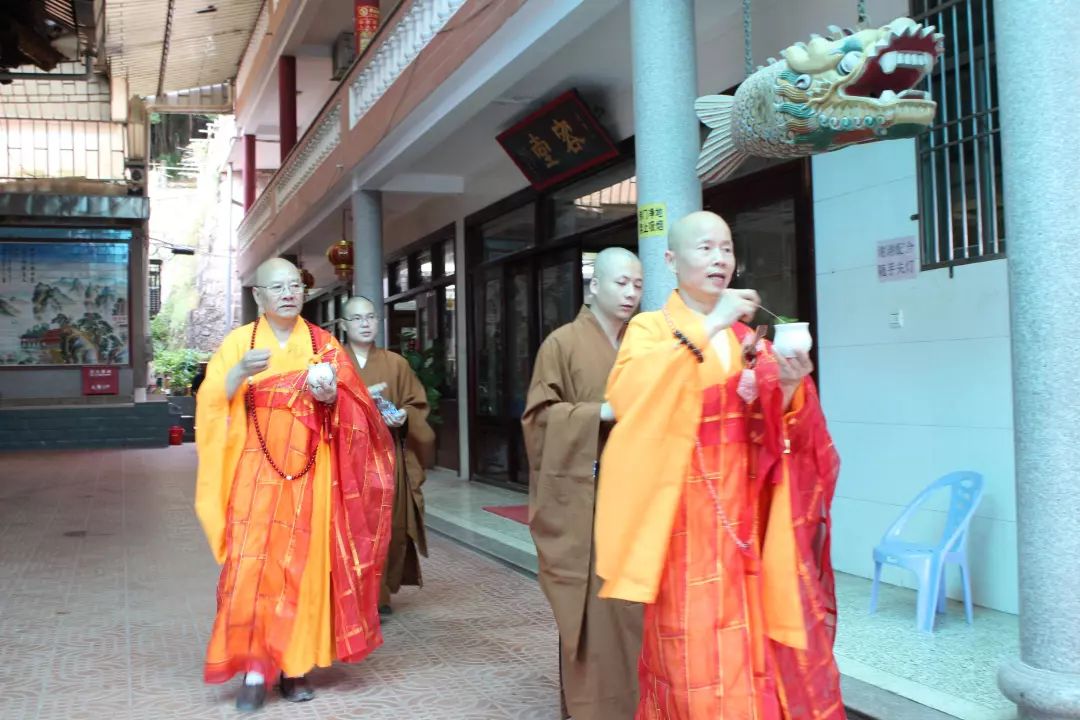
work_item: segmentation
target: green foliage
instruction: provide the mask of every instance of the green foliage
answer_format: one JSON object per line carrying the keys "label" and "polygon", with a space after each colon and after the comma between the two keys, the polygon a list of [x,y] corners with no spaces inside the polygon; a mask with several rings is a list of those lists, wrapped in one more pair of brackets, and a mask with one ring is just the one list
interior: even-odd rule
{"label": "green foliage", "polygon": [[194,349],[186,348],[178,350],[165,350],[156,356],[154,362],[156,371],[164,376],[168,376],[170,388],[174,394],[185,394],[198,369],[199,363],[205,359],[203,354]]}
{"label": "green foliage", "polygon": [[207,354],[185,346],[189,314],[198,297],[189,279],[174,287],[163,304],[158,314],[151,320],[150,327],[154,356],[154,367],[156,375],[167,376],[170,390],[175,394],[185,394],[197,371],[199,363],[208,359]]}
{"label": "green foliage", "polygon": [[158,313],[151,321],[151,336],[155,355],[168,350],[179,350],[185,348],[189,314],[196,305],[198,298],[190,278],[173,287]]}
{"label": "green foliage", "polygon": [[439,413],[442,394],[440,388],[445,387],[446,379],[445,354],[444,348],[441,342],[436,342],[430,347],[422,351],[417,351],[412,344],[403,349],[403,355],[425,388],[430,412],[428,420],[431,425],[442,425],[442,419]]}

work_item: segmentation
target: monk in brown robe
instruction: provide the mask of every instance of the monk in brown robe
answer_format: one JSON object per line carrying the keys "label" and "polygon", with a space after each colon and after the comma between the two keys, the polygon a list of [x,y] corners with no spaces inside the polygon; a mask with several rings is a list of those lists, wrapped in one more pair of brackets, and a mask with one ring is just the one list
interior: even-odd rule
{"label": "monk in brown robe", "polygon": [[255,321],[230,333],[209,362],[197,405],[198,471],[195,508],[221,570],[217,591],[217,611],[204,665],[205,682],[222,683],[241,673],[245,679],[237,698],[237,709],[255,711],[265,702],[267,681],[279,679],[282,694],[288,701],[308,701],[314,696],[305,676],[312,667],[327,667],[335,660],[358,662],[383,643],[376,606],[389,536],[393,467],[392,441],[362,380],[333,336],[299,318],[304,292],[298,269],[285,259],[272,259],[258,268],[254,296],[263,314]]}
{"label": "monk in brown robe", "polygon": [[379,604],[380,614],[391,614],[391,596],[403,586],[422,586],[422,580],[419,556],[427,557],[422,486],[425,480],[425,469],[433,459],[435,435],[427,420],[429,408],[425,389],[405,358],[398,354],[375,346],[378,328],[374,304],[365,297],[354,297],[345,304],[343,319],[348,338],[348,352],[361,377],[372,393],[377,393],[405,413],[400,419],[383,417],[393,435],[396,461],[395,491],[392,518],[392,530]]}
{"label": "monk in brown robe", "polygon": [[560,659],[563,717],[568,713],[576,720],[632,720],[637,702],[637,662],[641,641],[642,606],[617,600],[600,600],[593,551],[593,521],[598,460],[614,417],[603,393],[626,324],[637,308],[642,294],[642,265],[634,254],[621,248],[609,248],[597,255],[590,285],[592,308],[583,307],[576,320],[555,330],[541,345],[534,367],[522,424],[530,465],[530,528],[538,552],[540,584],[552,607],[560,637]]}

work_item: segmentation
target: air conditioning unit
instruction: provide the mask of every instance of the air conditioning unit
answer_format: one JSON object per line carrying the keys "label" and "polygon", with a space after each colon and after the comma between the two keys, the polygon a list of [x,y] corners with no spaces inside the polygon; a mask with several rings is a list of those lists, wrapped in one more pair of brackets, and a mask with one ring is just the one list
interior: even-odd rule
{"label": "air conditioning unit", "polygon": [[342,32],[335,41],[333,46],[332,59],[333,74],[331,79],[335,81],[339,81],[343,79],[356,57],[355,46],[355,34],[352,32]]}

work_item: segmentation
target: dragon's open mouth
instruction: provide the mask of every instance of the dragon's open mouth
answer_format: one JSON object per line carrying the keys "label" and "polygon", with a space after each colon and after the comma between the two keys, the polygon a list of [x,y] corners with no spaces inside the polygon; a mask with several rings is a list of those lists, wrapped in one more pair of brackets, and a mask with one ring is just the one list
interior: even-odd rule
{"label": "dragon's open mouth", "polygon": [[915,26],[892,30],[889,36],[870,49],[860,75],[843,88],[843,94],[850,97],[859,97],[891,102],[899,99],[929,102],[928,93],[913,89],[932,70],[937,59],[943,52],[943,36],[935,32],[934,26]]}

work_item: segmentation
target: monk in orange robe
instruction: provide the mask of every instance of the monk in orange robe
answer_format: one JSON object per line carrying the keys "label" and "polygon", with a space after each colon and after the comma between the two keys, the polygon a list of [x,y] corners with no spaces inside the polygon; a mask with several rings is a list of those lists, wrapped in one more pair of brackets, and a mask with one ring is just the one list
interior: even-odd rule
{"label": "monk in orange robe", "polygon": [[647,603],[639,677],[641,697],[637,720],[837,720],[845,716],[832,648],[837,614],[829,549],[829,512],[839,465],[809,373],[813,370],[807,354],[782,357],[739,320],[751,320],[761,303],[755,291],[727,289],[736,267],[729,227],[713,213],[698,212],[673,226],[666,259],[679,284],[662,311],[639,314],[629,325],[608,385],[608,398],[617,420],[602,457],[596,516],[597,573],[605,580],[600,596]]}
{"label": "monk in orange robe", "polygon": [[596,468],[614,417],[610,405],[604,402],[605,387],[627,322],[639,306],[642,289],[642,265],[634,254],[622,248],[608,248],[597,254],[590,286],[593,297],[592,309],[583,306],[576,320],[555,330],[544,340],[537,354],[522,424],[530,465],[530,529],[538,552],[540,584],[551,605],[560,636],[560,673],[564,712],[577,720],[632,720],[637,703],[637,659],[641,647],[642,605],[598,598],[600,582],[595,574],[593,544]]}
{"label": "monk in orange robe", "polygon": [[394,473],[392,442],[374,403],[341,346],[331,335],[299,318],[304,289],[297,268],[284,259],[272,259],[258,269],[255,297],[263,313],[257,321],[230,333],[208,365],[197,408],[199,462],[195,507],[216,560],[223,565],[217,590],[217,612],[205,660],[204,680],[217,684],[244,673],[236,707],[253,711],[265,703],[267,680],[280,675],[280,689],[286,700],[303,701],[314,697],[305,676],[312,667],[328,667],[335,658],[349,663],[362,660],[382,643],[377,603],[389,535]]}
{"label": "monk in orange robe", "polygon": [[380,614],[391,614],[391,595],[397,593],[402,586],[422,586],[420,556],[427,557],[427,550],[422,487],[425,480],[425,468],[433,459],[436,435],[427,420],[429,412],[426,390],[406,359],[399,354],[374,346],[378,328],[374,304],[365,297],[353,297],[345,304],[343,316],[348,342],[346,349],[359,374],[372,393],[376,392],[404,413],[392,418],[384,417],[394,440],[395,456],[395,490],[391,527],[391,536],[379,603]]}

